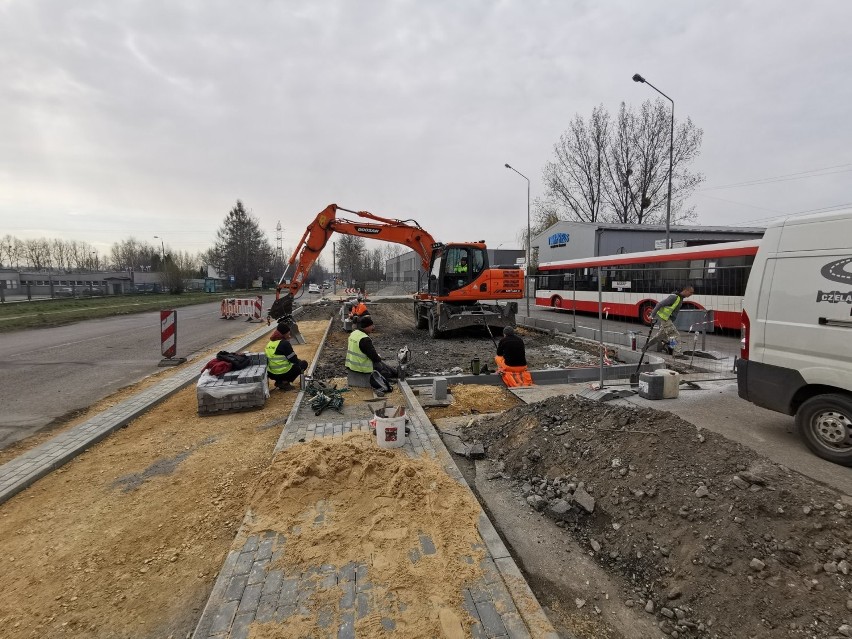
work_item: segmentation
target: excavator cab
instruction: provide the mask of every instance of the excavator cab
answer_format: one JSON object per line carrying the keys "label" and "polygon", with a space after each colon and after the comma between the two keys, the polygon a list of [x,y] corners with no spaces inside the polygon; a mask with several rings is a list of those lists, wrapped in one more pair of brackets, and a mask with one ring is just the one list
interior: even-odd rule
{"label": "excavator cab", "polygon": [[443,297],[467,286],[477,278],[488,266],[488,258],[485,248],[475,245],[444,245],[436,244],[433,251],[428,288],[430,294]]}

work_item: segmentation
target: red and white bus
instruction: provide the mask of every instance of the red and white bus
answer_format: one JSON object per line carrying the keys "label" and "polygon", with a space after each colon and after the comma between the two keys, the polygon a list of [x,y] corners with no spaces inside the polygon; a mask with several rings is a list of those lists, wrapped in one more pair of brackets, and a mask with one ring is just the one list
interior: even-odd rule
{"label": "red and white bus", "polygon": [[684,302],[683,308],[714,310],[715,328],[740,329],[742,302],[749,273],[759,245],[759,240],[743,241],[559,261],[540,264],[536,274],[535,306],[598,313],[598,269],[600,269],[604,312],[611,316],[637,318],[649,325],[651,311],[658,301],[687,284],[695,288],[695,294]]}

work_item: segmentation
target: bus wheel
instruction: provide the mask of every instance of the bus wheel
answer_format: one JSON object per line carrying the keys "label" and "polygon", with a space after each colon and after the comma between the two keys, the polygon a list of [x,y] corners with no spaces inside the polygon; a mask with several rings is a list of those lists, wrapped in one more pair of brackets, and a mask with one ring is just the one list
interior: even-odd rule
{"label": "bus wheel", "polygon": [[561,309],[562,307],[562,299],[561,297],[557,295],[558,296],[553,296],[551,299],[551,307],[554,308]]}
{"label": "bus wheel", "polygon": [[652,312],[655,305],[650,303],[645,302],[640,308],[639,317],[643,324],[650,327],[653,322],[652,317]]}
{"label": "bus wheel", "polygon": [[802,404],[796,415],[796,423],[800,434],[809,448],[817,455],[832,462],[852,467],[852,398],[839,394],[825,394],[813,397]]}

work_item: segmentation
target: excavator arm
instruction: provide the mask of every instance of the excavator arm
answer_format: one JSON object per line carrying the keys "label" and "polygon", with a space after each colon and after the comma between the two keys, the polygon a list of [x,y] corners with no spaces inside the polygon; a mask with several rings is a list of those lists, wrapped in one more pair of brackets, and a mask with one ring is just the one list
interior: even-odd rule
{"label": "excavator arm", "polygon": [[[278,284],[276,294],[277,300],[269,314],[276,319],[291,315],[293,299],[302,287],[313,265],[335,232],[338,233],[402,244],[417,252],[421,259],[424,269],[428,271],[435,239],[415,221],[386,218],[364,211],[357,212],[331,204],[320,212],[306,230],[289,260],[287,267]],[[344,211],[372,221],[364,222],[353,221],[336,217],[338,211]]]}

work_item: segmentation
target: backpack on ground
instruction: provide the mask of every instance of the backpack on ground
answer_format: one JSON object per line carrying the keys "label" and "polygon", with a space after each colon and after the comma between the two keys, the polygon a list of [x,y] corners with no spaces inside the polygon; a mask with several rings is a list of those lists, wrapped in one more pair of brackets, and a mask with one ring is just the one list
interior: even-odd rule
{"label": "backpack on ground", "polygon": [[235,353],[224,351],[220,351],[215,358],[230,363],[232,367],[232,370],[240,370],[249,366],[251,361],[249,357],[242,353]]}

